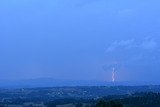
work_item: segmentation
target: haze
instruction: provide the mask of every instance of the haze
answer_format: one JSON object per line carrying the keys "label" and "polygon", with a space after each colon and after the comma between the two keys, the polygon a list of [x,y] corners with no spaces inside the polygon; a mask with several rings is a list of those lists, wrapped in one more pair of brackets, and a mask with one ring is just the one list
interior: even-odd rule
{"label": "haze", "polygon": [[43,78],[49,78],[73,80],[88,80],[111,81],[112,67],[116,63],[116,81],[136,81],[159,82],[160,70],[159,63],[160,65],[160,13],[159,0],[1,0],[0,3],[0,79],[9,80]]}

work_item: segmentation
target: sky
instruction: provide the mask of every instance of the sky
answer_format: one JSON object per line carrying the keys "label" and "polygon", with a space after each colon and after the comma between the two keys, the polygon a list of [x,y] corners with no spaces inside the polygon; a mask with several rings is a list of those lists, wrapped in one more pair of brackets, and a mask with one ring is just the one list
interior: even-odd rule
{"label": "sky", "polygon": [[116,81],[133,81],[160,82],[159,78],[160,74],[160,19],[160,13],[159,0],[0,0],[0,78],[3,79],[13,80],[20,79],[47,78],[77,80],[88,80],[111,81],[112,72],[112,68],[116,67]]}

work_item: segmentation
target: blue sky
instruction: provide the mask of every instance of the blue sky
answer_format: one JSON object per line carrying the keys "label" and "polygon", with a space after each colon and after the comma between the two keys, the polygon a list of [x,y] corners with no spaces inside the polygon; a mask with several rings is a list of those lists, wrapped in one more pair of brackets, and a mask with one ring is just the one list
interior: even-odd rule
{"label": "blue sky", "polygon": [[111,68],[116,63],[118,67],[117,68],[116,77],[117,81],[146,81],[150,82],[154,81],[159,82],[160,68],[159,66],[160,62],[160,30],[159,32],[160,24],[160,9],[159,7],[160,1],[158,0],[103,0],[32,0],[0,0],[0,68],[0,79],[8,79],[12,80],[17,79],[43,78],[47,78],[49,77],[57,79],[84,80],[102,80],[111,81]]}

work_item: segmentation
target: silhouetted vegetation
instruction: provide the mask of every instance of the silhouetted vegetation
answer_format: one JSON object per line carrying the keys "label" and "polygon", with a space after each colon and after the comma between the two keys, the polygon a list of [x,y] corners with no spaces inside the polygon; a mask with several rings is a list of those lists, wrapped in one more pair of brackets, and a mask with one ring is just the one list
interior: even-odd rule
{"label": "silhouetted vegetation", "polygon": [[103,100],[101,100],[96,103],[96,107],[154,107],[152,106],[156,107],[160,107],[160,93],[156,93],[151,92],[147,93],[136,93],[130,96],[125,96],[125,94],[123,98],[118,98],[114,100],[108,101],[110,100],[106,97],[107,98],[103,98]]}
{"label": "silhouetted vegetation", "polygon": [[106,102],[102,100],[100,100],[96,105],[96,107],[123,107],[123,104],[120,103],[115,101],[110,101]]}

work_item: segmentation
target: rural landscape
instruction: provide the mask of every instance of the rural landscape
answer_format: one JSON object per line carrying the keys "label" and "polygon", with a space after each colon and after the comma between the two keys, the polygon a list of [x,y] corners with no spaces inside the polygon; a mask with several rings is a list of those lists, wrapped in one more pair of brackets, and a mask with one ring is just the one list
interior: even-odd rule
{"label": "rural landscape", "polygon": [[150,107],[154,105],[154,107],[159,107],[160,105],[160,86],[109,86],[111,87],[105,86],[87,86],[85,87],[65,87],[45,88],[37,88],[23,89],[25,88],[17,89],[1,89],[0,92],[0,107]]}
{"label": "rural landscape", "polygon": [[0,0],[0,107],[160,107],[160,0]]}

